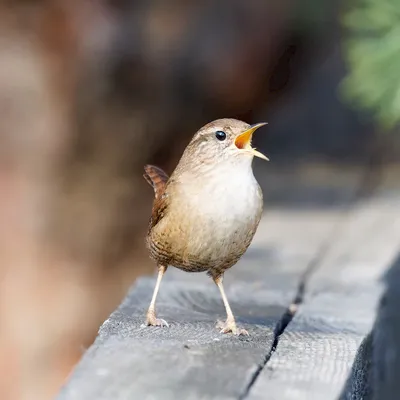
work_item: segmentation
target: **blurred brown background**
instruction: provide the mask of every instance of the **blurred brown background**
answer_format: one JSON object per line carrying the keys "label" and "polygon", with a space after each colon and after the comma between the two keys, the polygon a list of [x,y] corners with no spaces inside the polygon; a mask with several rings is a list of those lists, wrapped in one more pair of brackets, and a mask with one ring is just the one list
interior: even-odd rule
{"label": "blurred brown background", "polygon": [[346,71],[341,51],[340,3],[336,1],[288,0],[159,1],[127,0],[104,1],[48,0],[1,1],[0,11],[0,293],[1,399],[49,399],[53,397],[84,350],[92,341],[100,324],[120,301],[137,275],[154,272],[143,244],[153,192],[141,177],[144,163],[155,163],[171,172],[189,139],[203,124],[220,117],[236,117],[252,123],[266,120],[270,123],[265,134],[256,136],[256,145],[271,157],[272,163],[255,173],[268,173],[268,168],[287,170],[297,163],[356,163],[365,158],[373,147],[377,157],[387,161],[398,159],[397,136],[381,135],[367,117],[352,110],[338,97],[338,86]]}

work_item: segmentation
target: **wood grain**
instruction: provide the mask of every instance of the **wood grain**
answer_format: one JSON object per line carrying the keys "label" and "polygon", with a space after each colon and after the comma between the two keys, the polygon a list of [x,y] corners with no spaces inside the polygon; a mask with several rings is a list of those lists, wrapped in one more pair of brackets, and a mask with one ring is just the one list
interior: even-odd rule
{"label": "wood grain", "polygon": [[269,399],[336,399],[342,391],[359,347],[364,337],[371,329],[375,316],[375,312],[382,290],[380,278],[384,272],[392,263],[400,248],[400,192],[389,193],[384,190],[378,190],[373,197],[361,200],[348,215],[333,244],[307,282],[304,298],[293,320],[289,325],[280,339],[278,348],[252,389],[248,398],[253,400],[265,398],[267,392]]}

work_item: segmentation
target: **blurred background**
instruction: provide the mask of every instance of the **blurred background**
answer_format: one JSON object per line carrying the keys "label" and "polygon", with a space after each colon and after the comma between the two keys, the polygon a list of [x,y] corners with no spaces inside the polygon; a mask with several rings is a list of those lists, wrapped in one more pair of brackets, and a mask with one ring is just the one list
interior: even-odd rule
{"label": "blurred background", "polygon": [[[256,163],[256,175],[262,179],[283,170],[290,185],[300,165],[310,165],[315,171],[326,165],[353,165],[366,162],[393,163],[400,159],[400,139],[395,127],[400,114],[400,62],[397,30],[400,22],[400,3],[395,0],[360,0],[346,3],[335,0],[221,0],[217,1],[169,0],[89,0],[2,0],[0,4],[0,399],[51,399],[95,336],[99,325],[118,304],[138,275],[154,273],[154,266],[148,259],[144,241],[153,193],[142,177],[144,163],[154,163],[171,173],[190,138],[205,123],[221,117],[235,117],[251,123],[268,120],[269,126],[255,137],[255,143],[272,161],[268,164]],[[271,201],[280,199],[271,187]]]}

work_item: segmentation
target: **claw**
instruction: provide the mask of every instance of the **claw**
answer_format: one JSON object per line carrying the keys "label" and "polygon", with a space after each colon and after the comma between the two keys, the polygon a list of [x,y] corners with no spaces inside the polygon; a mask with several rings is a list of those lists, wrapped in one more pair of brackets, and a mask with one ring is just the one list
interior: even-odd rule
{"label": "claw", "polygon": [[223,329],[225,325],[226,324],[222,321],[218,320],[216,326],[217,329]]}
{"label": "claw", "polygon": [[168,329],[169,325],[164,319],[155,319],[154,323],[149,324],[151,325],[154,326],[167,327]]}
{"label": "claw", "polygon": [[226,327],[226,328],[220,330],[220,333],[227,334],[227,333],[231,333],[238,336],[240,335],[249,336],[249,334],[247,330],[238,328],[237,327],[233,328],[235,327],[230,328]]}
{"label": "claw", "polygon": [[218,329],[220,329],[220,333],[227,334],[227,333],[231,333],[235,335],[242,335],[249,336],[248,330],[237,328],[236,323],[231,321],[221,322],[223,321],[218,321],[216,327]]}
{"label": "claw", "polygon": [[146,323],[143,325],[148,326],[152,326],[167,327],[168,329],[169,325],[164,319],[160,319],[156,318],[153,316],[148,316],[146,319]]}

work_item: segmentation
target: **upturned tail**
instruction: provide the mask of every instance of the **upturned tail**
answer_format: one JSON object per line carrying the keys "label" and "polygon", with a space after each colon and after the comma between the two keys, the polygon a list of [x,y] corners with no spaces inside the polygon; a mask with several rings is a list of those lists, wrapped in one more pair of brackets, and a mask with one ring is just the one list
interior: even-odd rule
{"label": "upturned tail", "polygon": [[164,191],[166,185],[169,178],[167,174],[160,168],[153,165],[145,165],[144,168],[145,172],[143,175],[147,182],[153,187],[156,199],[160,198]]}

